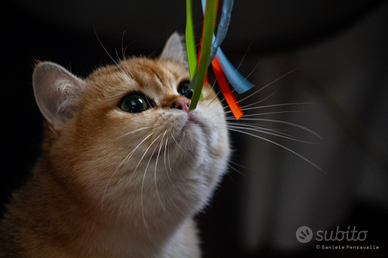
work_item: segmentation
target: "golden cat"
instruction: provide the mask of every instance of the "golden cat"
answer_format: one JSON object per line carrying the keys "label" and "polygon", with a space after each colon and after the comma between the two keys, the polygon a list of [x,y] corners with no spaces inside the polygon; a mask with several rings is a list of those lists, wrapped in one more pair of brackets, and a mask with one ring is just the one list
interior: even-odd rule
{"label": "golden cat", "polygon": [[204,85],[203,98],[194,111],[188,112],[190,92],[188,88],[189,75],[186,65],[184,48],[178,35],[174,33],[167,42],[159,59],[135,58],[122,61],[115,66],[107,66],[98,69],[85,79],[78,78],[60,66],[49,62],[38,63],[34,69],[33,84],[36,101],[45,119],[45,132],[41,155],[28,182],[14,193],[0,226],[0,257],[26,257],[30,258],[47,257],[63,258],[72,257],[137,257],[200,257],[199,242],[192,217],[205,206],[226,168],[230,153],[228,136],[223,108],[209,84]]}

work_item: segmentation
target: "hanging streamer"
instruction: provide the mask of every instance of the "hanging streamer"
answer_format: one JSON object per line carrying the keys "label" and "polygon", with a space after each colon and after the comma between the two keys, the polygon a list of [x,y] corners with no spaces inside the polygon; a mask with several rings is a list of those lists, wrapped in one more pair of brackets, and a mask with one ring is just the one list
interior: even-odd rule
{"label": "hanging streamer", "polygon": [[226,101],[233,115],[235,116],[235,117],[237,121],[243,114],[234,96],[230,91],[224,76],[223,73],[221,66],[220,66],[218,58],[216,58],[218,57],[214,58],[211,64],[217,81]]}
{"label": "hanging streamer", "polygon": [[[242,77],[238,72],[234,77],[231,73],[233,67],[224,55],[221,49],[219,49],[221,44],[226,36],[230,21],[231,17],[231,13],[233,6],[234,0],[224,0],[222,8],[222,13],[217,31],[217,37],[213,36],[213,43],[210,58],[213,70],[222,93],[232,113],[235,117],[237,121],[243,114],[234,96],[229,89],[224,76],[224,72],[227,77],[230,82],[234,87],[238,93],[241,93],[254,86],[252,85],[245,86],[247,85],[240,83],[239,75]],[[227,70],[225,73],[220,64],[219,55],[222,61],[223,65]],[[206,0],[202,0],[202,7],[205,7]],[[217,58],[213,58],[217,55]]]}
{"label": "hanging streamer", "polygon": [[[201,52],[202,45],[203,31],[203,25],[202,28],[200,40],[198,52],[198,65],[199,63]],[[204,83],[205,85],[208,81],[208,76],[206,75],[208,75],[206,71],[206,73]],[[197,68],[198,70],[198,67]]]}
{"label": "hanging streamer", "polygon": [[227,84],[225,76],[234,89],[240,94],[255,86],[245,79],[233,66],[226,57],[220,48],[220,46],[226,35],[229,26],[233,4],[233,0],[223,0],[222,13],[217,31],[217,36],[214,35],[215,20],[218,4],[218,0],[202,0],[202,7],[204,15],[202,31],[200,41],[200,45],[197,58],[196,59],[195,45],[192,16],[191,11],[191,0],[187,0],[186,12],[187,16],[185,33],[186,39],[187,52],[190,75],[191,82],[189,87],[194,90],[189,109],[191,111],[196,108],[198,101],[202,96],[201,92],[204,83],[207,83],[207,67],[211,64],[218,83],[227,103],[236,119],[238,120],[243,114],[237,102]]}
{"label": "hanging streamer", "polygon": [[200,58],[197,72],[195,80],[193,95],[190,103],[189,110],[190,111],[196,108],[198,101],[200,97],[207,70],[209,63],[213,32],[214,32],[215,19],[217,7],[217,0],[207,0],[206,7],[204,17],[202,39],[202,44]]}
{"label": "hanging streamer", "polygon": [[186,24],[185,35],[186,49],[188,62],[190,77],[191,81],[193,79],[196,69],[197,65],[197,61],[195,43],[192,15],[191,6],[191,0],[187,0],[186,3]]}
{"label": "hanging streamer", "polygon": [[[241,94],[252,88],[254,85],[247,80],[236,70],[226,57],[220,48],[220,45],[224,39],[227,32],[230,21],[233,4],[233,0],[224,0],[222,10],[222,14],[217,32],[217,37],[213,36],[214,43],[213,44],[212,54],[216,54],[217,57],[225,75],[229,82],[236,91]],[[202,0],[202,9],[204,13],[204,7],[206,3],[206,0]]]}
{"label": "hanging streamer", "polygon": [[236,70],[226,57],[222,50],[218,49],[216,57],[218,58],[225,75],[229,82],[236,91],[240,94],[241,94],[252,88],[254,85],[251,83]]}
{"label": "hanging streamer", "polygon": [[[213,41],[210,57],[211,62],[214,58],[216,54],[218,49],[226,36],[230,21],[231,16],[231,12],[233,7],[234,0],[227,0],[223,2],[222,11],[222,13],[217,31],[217,36],[216,38],[213,33]],[[206,3],[206,0],[202,0],[202,7],[204,13],[204,7]]]}

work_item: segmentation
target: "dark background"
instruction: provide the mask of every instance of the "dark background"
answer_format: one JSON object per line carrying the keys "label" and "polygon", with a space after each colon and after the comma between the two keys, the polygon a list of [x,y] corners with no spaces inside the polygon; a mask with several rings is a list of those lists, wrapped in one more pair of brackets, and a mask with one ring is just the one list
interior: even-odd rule
{"label": "dark background", "polygon": [[[121,50],[124,45],[126,56],[139,55],[155,57],[160,54],[165,41],[172,32],[177,31],[184,34],[185,12],[185,1],[127,1],[96,1],[7,1],[1,5],[1,83],[0,87],[1,119],[0,208],[1,214],[12,191],[22,184],[27,178],[39,154],[39,145],[42,138],[42,117],[35,103],[31,83],[32,70],[36,60],[44,60],[56,62],[67,68],[80,77],[86,77],[95,67],[113,62],[98,41],[97,35],[111,56],[122,55]],[[222,47],[224,51],[231,59],[243,56],[249,45],[249,53],[267,56],[277,52],[284,52],[318,43],[341,33],[358,22],[381,6],[381,1],[236,1],[229,33]],[[238,208],[239,176],[226,176],[210,208],[198,216],[204,252],[209,257],[282,257],[332,257],[341,253],[341,257],[355,257],[354,253],[318,252],[312,248],[301,250],[287,254],[279,254],[270,244],[253,253],[247,254],[237,239],[233,208]],[[368,257],[387,257],[388,235],[386,223],[387,215],[385,210],[366,203],[356,203],[343,224],[355,224],[376,229],[369,221],[380,222],[376,239],[367,239],[386,247],[380,252],[368,253]],[[196,35],[200,35],[200,4],[194,1]],[[235,139],[237,149],[243,149]]]}

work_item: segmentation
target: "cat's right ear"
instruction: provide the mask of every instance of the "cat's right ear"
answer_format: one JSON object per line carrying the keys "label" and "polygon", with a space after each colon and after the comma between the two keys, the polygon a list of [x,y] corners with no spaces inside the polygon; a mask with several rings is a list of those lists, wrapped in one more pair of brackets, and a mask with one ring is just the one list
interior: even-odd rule
{"label": "cat's right ear", "polygon": [[187,65],[187,56],[184,43],[183,42],[183,38],[179,34],[175,32],[169,37],[159,58],[161,60],[168,60],[175,61],[182,64]]}
{"label": "cat's right ear", "polygon": [[73,116],[76,109],[74,101],[82,92],[84,82],[62,67],[56,64],[49,62],[41,62],[36,65],[33,74],[33,86],[35,98],[38,106],[43,115],[51,125],[51,126],[55,131],[59,131],[69,118]]}

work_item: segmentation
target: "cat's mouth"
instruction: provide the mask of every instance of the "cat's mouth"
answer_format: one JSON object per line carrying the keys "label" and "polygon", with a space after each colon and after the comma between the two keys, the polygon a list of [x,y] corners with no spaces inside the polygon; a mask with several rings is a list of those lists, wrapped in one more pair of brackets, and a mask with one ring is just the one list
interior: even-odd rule
{"label": "cat's mouth", "polygon": [[202,139],[206,138],[206,135],[209,135],[209,131],[210,129],[209,127],[199,113],[193,111],[180,116],[175,127],[175,139],[179,142],[183,139],[188,140],[186,139],[191,139],[191,141],[197,139]]}
{"label": "cat's mouth", "polygon": [[178,120],[175,129],[176,127],[177,136],[178,138],[182,137],[186,137],[192,135],[196,135],[197,133],[201,133],[207,131],[206,126],[202,118],[197,115],[196,112],[189,112],[181,116]]}
{"label": "cat's mouth", "polygon": [[196,125],[202,128],[203,129],[205,129],[205,126],[202,120],[197,116],[194,113],[190,112],[189,112],[187,116],[187,120],[183,128],[184,130],[192,127]]}

